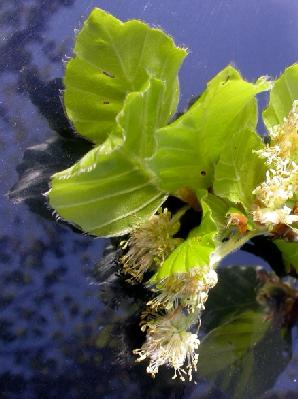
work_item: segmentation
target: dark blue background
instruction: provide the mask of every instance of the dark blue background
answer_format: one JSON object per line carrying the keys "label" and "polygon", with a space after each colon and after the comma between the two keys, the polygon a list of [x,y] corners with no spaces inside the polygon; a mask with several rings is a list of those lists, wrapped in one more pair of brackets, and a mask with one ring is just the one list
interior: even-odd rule
{"label": "dark blue background", "polygon": [[[157,1],[130,0],[0,0],[0,194],[0,385],[2,398],[129,398],[133,395],[156,398],[219,398],[223,396],[208,389],[205,397],[204,387],[187,387],[183,394],[182,386],[163,383],[159,380],[156,384],[144,374],[143,369],[137,374],[124,365],[117,367],[117,351],[105,351],[105,343],[95,347],[96,335],[109,318],[118,321],[122,316],[104,308],[98,297],[99,288],[88,275],[101,254],[106,241],[83,236],[30,212],[24,204],[14,204],[5,195],[18,179],[16,167],[21,161],[26,148],[43,142],[54,135],[47,121],[30,99],[28,88],[23,84],[25,75],[44,83],[63,75],[63,60],[71,56],[75,29],[79,29],[93,7],[101,7],[123,20],[132,18],[141,19],[154,26],[159,26],[172,36],[177,44],[189,48],[189,54],[180,73],[181,91],[180,111],[184,109],[191,98],[201,92],[209,79],[228,63],[234,64],[248,80],[253,80],[262,75],[277,76],[285,67],[298,59],[298,2],[294,0],[170,0]],[[274,389],[285,391],[295,389],[295,382],[289,370]],[[224,263],[257,263],[262,262],[251,255],[239,253]],[[37,99],[43,100],[42,86],[36,87]],[[94,366],[101,362],[101,367]]]}

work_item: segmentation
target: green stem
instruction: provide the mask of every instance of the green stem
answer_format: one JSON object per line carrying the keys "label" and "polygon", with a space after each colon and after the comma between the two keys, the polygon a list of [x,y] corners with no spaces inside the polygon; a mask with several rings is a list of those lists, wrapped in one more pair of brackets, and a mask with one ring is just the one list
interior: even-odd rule
{"label": "green stem", "polygon": [[185,206],[184,206],[173,215],[171,219],[171,222],[174,223],[178,222],[183,215],[192,207],[188,205],[187,205]]}
{"label": "green stem", "polygon": [[211,256],[210,262],[211,266],[216,267],[218,264],[224,257],[238,249],[243,245],[249,240],[255,236],[264,234],[264,232],[251,231],[239,239],[236,240],[232,238],[229,240],[223,243],[217,247]]}

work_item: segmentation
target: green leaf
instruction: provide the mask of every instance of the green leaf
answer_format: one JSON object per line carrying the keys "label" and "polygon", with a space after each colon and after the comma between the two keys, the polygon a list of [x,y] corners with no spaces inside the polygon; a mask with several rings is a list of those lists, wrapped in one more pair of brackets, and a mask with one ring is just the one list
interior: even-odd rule
{"label": "green leaf", "polygon": [[209,263],[215,268],[223,258],[227,255],[241,247],[244,243],[252,237],[256,233],[248,231],[246,234],[238,234],[233,231],[228,229],[228,216],[231,211],[241,214],[243,214],[241,209],[235,204],[227,200],[206,192],[206,190],[198,190],[198,198],[200,199],[203,210],[203,215],[201,224],[190,232],[189,237],[197,236],[208,237],[213,244],[214,249]]}
{"label": "green leaf", "polygon": [[203,214],[201,224],[190,232],[187,240],[180,244],[164,262],[151,280],[153,282],[166,278],[175,273],[187,273],[192,269],[198,267],[203,267],[211,264],[214,266],[225,256],[229,253],[235,250],[251,237],[247,235],[239,239],[233,237],[226,241],[222,242],[222,238],[226,238],[222,234],[226,232],[226,223],[227,225],[226,215],[231,206],[230,202],[207,192],[206,190],[199,190],[197,194],[202,206]]}
{"label": "green leaf", "polygon": [[245,82],[233,67],[228,66],[209,82],[206,90],[203,94],[185,114],[171,124],[158,130],[156,134],[157,140],[157,150],[150,162],[150,167],[160,176],[160,186],[167,191],[174,192],[180,187],[188,187],[195,190],[209,187],[213,181],[214,164],[218,161],[219,155],[230,138],[231,132],[244,127],[255,128],[256,122],[256,102],[255,97],[257,93],[268,89],[268,83],[261,79],[255,84]]}
{"label": "green leaf", "polygon": [[198,236],[204,236],[209,235],[210,239],[214,241],[214,246],[218,246],[226,236],[228,219],[227,218],[227,214],[232,205],[236,206],[229,201],[225,199],[216,196],[210,193],[205,190],[197,190],[197,197],[201,204],[203,212],[202,220],[200,225],[196,227],[189,233],[189,237]]}
{"label": "green leaf", "polygon": [[[234,204],[227,200],[210,193],[205,197],[201,200],[203,209],[208,207],[208,213],[212,219],[217,231],[222,231],[220,230],[226,229],[227,223],[227,214],[228,212]],[[202,225],[204,221],[204,217],[203,216]],[[206,209],[205,214],[206,216],[207,211]]]}
{"label": "green leaf", "polygon": [[165,261],[150,281],[153,282],[164,279],[176,273],[187,273],[192,269],[197,267],[199,268],[205,266],[209,264],[209,259],[214,247],[212,240],[209,235],[201,237],[197,236],[189,238],[177,247]]}
{"label": "green leaf", "polygon": [[82,29],[77,36],[74,49],[75,57],[67,63],[64,81],[65,86],[64,101],[67,115],[73,123],[77,131],[86,138],[98,144],[102,143],[116,126],[115,121],[116,116],[122,108],[125,99],[128,93],[141,90],[149,78],[157,78],[165,82],[166,86],[162,109],[166,120],[176,111],[179,94],[177,75],[181,63],[186,55],[186,50],[176,47],[172,39],[159,29],[154,29],[140,21],[132,20],[124,23],[114,17],[103,10],[95,8],[85,22]]}
{"label": "green leaf", "polygon": [[263,148],[263,144],[259,136],[253,131],[245,129],[238,131],[234,131],[228,143],[222,152],[215,168],[214,185],[214,191],[216,195],[226,198],[233,202],[242,204],[247,211],[250,211],[254,198],[253,191],[265,178],[266,168],[264,162],[254,151]]}
{"label": "green leaf", "polygon": [[207,266],[210,262],[210,257],[215,248],[215,237],[218,232],[218,226],[215,219],[213,217],[212,201],[214,196],[203,189],[198,196],[201,202],[203,210],[203,215],[201,224],[190,232],[187,240],[180,244],[164,262],[150,281],[156,281],[161,280],[175,273],[188,273],[191,269]]}
{"label": "green leaf", "polygon": [[161,81],[153,79],[148,82],[146,89],[142,92],[133,92],[128,95],[123,108],[117,119],[118,127],[122,134],[122,139],[112,136],[102,145],[92,150],[72,167],[54,175],[52,179],[52,187],[49,193],[50,205],[57,211],[60,216],[93,235],[106,236],[121,235],[126,233],[137,224],[151,216],[159,207],[165,199],[165,194],[156,187],[154,175],[146,168],[143,157],[148,156],[152,153],[154,145],[152,138],[155,126],[161,124],[165,117],[159,109],[165,94],[165,85]]}
{"label": "green leaf", "polygon": [[271,91],[270,95],[270,99],[268,107],[263,113],[264,121],[268,129],[269,129],[276,125],[283,123],[285,117],[287,117],[293,105],[293,101],[298,99],[298,64],[294,64],[287,68],[276,81]]}
{"label": "green leaf", "polygon": [[188,237],[203,236],[208,235],[214,240],[216,234],[217,234],[219,226],[218,226],[217,221],[213,216],[213,207],[212,201],[214,196],[205,190],[198,190],[197,195],[198,200],[200,201],[203,212],[202,219],[200,225],[191,230]]}
{"label": "green leaf", "polygon": [[280,239],[276,239],[278,240],[274,240],[274,242],[277,246],[278,248],[281,252],[282,258],[287,269],[289,272],[293,267],[298,273],[298,242],[288,242],[284,240]]}

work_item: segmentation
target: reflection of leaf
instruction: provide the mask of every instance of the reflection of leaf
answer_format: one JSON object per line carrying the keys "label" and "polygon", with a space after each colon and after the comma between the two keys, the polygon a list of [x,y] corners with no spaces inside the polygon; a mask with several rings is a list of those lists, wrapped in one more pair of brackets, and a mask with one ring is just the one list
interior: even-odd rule
{"label": "reflection of leaf", "polygon": [[224,370],[233,363],[242,358],[249,348],[255,345],[263,336],[268,328],[268,323],[264,321],[264,314],[251,311],[247,311],[240,314],[230,320],[225,322],[209,332],[203,339],[200,349],[200,359],[202,366],[201,372],[205,376],[212,375],[220,371]]}
{"label": "reflection of leaf", "polygon": [[270,99],[268,108],[264,111],[263,115],[265,123],[268,129],[269,129],[276,125],[283,123],[285,117],[287,117],[293,105],[293,101],[298,99],[298,64],[294,64],[286,69],[276,81],[270,93]]}
{"label": "reflection of leaf", "polygon": [[65,114],[61,100],[61,92],[63,88],[62,78],[57,78],[47,82],[42,80],[37,70],[33,68],[22,68],[20,75],[20,90],[24,91],[29,97],[33,105],[37,108],[39,112],[47,121],[50,128],[60,135],[66,138],[73,138],[75,134]]}
{"label": "reflection of leaf", "polygon": [[210,292],[202,320],[202,329],[209,333],[203,338],[199,353],[199,375],[214,381],[216,385],[232,399],[249,399],[257,397],[274,384],[277,377],[286,365],[289,359],[283,352],[288,349],[285,342],[281,337],[281,330],[274,330],[269,322],[265,320],[265,314],[260,312],[260,307],[256,300],[256,290],[257,286],[256,269],[252,267],[242,267],[235,266],[219,269],[219,282]]}
{"label": "reflection of leaf", "polygon": [[160,109],[160,105],[163,101],[164,85],[161,81],[152,78],[142,92],[131,93],[127,96],[124,107],[116,119],[123,134],[123,141],[111,136],[103,145],[95,148],[72,167],[53,176],[52,181],[52,187],[49,193],[50,204],[58,212],[60,216],[79,226],[85,231],[95,235],[106,236],[112,236],[125,234],[137,223],[149,217],[155,212],[165,199],[165,194],[156,187],[153,174],[145,165],[144,158],[152,153],[154,144],[152,137],[156,127],[165,123],[165,116]]}
{"label": "reflection of leaf", "polygon": [[285,356],[286,343],[282,340],[279,330],[277,331],[270,327],[270,323],[264,320],[264,314],[251,311],[247,311],[227,321],[210,332],[203,340],[200,349],[200,375],[207,378],[215,381],[216,386],[221,389],[232,399],[247,399],[256,398],[267,390],[275,381],[277,377],[285,367],[290,357]]}
{"label": "reflection of leaf", "polygon": [[20,90],[24,91],[29,96],[32,103],[46,120],[51,128],[62,137],[54,137],[38,145],[27,148],[24,154],[23,159],[17,167],[17,171],[19,176],[17,183],[11,188],[8,194],[11,199],[16,202],[25,202],[29,207],[31,211],[47,218],[53,219],[52,210],[49,209],[46,199],[43,194],[49,189],[49,180],[52,174],[69,167],[91,149],[90,143],[74,134],[69,122],[64,113],[60,97],[60,92],[63,87],[61,79],[55,79],[48,82],[42,81],[37,71],[32,68],[29,69],[25,68],[20,75]]}
{"label": "reflection of leaf", "polygon": [[296,242],[288,242],[284,240],[279,239],[274,241],[274,242],[278,248],[281,252],[282,258],[286,267],[287,271],[290,271],[293,267],[298,274],[298,243]]}
{"label": "reflection of leaf", "polygon": [[64,82],[66,89],[64,99],[67,114],[80,134],[98,144],[102,143],[116,126],[115,119],[117,115],[123,107],[123,103],[128,93],[142,90],[143,86],[150,77],[161,79],[166,85],[165,97],[161,106],[167,119],[175,112],[179,96],[178,92],[177,73],[181,63],[186,54],[186,50],[176,47],[172,39],[159,29],[154,29],[140,21],[133,20],[123,23],[103,10],[95,8],[88,17],[77,37],[74,50],[75,56],[67,65]]}
{"label": "reflection of leaf", "polygon": [[226,320],[231,318],[244,311],[248,310],[255,311],[259,306],[256,300],[256,288],[257,284],[256,273],[256,269],[253,267],[237,266],[218,268],[218,283],[209,293],[208,299],[206,304],[206,308],[202,316],[202,328],[205,331],[209,331],[222,323]]}
{"label": "reflection of leaf", "polygon": [[23,160],[17,167],[17,171],[19,175],[19,180],[11,189],[9,193],[9,197],[16,202],[25,202],[29,207],[31,211],[48,218],[52,218],[52,211],[48,208],[44,194],[49,188],[49,180],[51,175],[56,172],[68,167],[83,156],[91,148],[90,143],[80,138],[68,139],[63,139],[58,137],[54,137],[41,144],[36,145],[27,149],[24,154]]}

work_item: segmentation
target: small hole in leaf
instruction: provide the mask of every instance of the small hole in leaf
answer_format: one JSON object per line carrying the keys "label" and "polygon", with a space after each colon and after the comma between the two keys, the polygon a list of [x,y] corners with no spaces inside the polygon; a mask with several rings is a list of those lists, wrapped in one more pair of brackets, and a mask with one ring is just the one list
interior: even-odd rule
{"label": "small hole in leaf", "polygon": [[202,176],[206,176],[206,171],[202,170],[201,173]]}
{"label": "small hole in leaf", "polygon": [[115,76],[110,73],[106,71],[102,71],[103,74],[111,78],[115,78]]}

